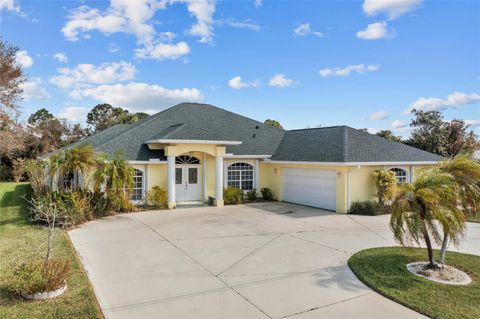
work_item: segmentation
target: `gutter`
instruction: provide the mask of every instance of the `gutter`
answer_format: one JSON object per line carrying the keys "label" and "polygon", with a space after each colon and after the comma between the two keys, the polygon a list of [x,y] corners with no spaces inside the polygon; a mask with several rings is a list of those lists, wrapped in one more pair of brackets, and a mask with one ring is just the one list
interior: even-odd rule
{"label": "gutter", "polygon": [[370,166],[393,165],[435,165],[441,163],[441,161],[408,161],[386,162],[319,162],[297,161],[291,161],[271,160],[267,159],[263,161],[263,164],[289,164],[312,165],[335,166]]}

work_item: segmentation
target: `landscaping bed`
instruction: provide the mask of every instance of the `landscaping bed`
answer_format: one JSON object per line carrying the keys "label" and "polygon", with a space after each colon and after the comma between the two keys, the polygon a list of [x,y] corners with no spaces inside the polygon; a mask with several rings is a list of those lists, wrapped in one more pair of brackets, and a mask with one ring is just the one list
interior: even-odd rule
{"label": "landscaping bed", "polygon": [[[469,318],[475,319],[480,318],[480,284],[478,280],[480,276],[480,257],[461,253],[448,252],[446,263],[463,271],[471,277],[473,283],[463,286],[441,284],[416,276],[408,271],[406,265],[411,262],[422,261],[426,259],[427,254],[425,249],[397,247],[387,247],[363,250],[353,255],[348,262],[349,266],[359,279],[368,286],[379,293],[401,304],[432,318],[444,319]],[[437,256],[439,251],[434,251]]]}
{"label": "landscaping bed", "polygon": [[54,299],[42,301],[27,301],[8,288],[8,275],[13,263],[25,261],[32,258],[45,255],[47,230],[43,227],[31,223],[28,217],[28,212],[26,202],[21,196],[28,194],[30,190],[29,184],[23,183],[0,183],[0,313],[0,318],[103,318],[102,314],[89,281],[69,240],[67,233],[61,229],[57,231],[54,238],[55,256],[69,259],[71,268],[71,275],[68,280],[68,288],[64,294]]}

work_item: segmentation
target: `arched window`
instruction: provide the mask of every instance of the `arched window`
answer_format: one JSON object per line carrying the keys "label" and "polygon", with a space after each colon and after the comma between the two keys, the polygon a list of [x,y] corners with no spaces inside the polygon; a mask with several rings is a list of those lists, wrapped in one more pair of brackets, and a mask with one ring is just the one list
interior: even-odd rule
{"label": "arched window", "polygon": [[228,187],[233,187],[241,189],[245,191],[252,190],[254,183],[254,173],[253,166],[247,163],[235,163],[227,167],[227,183]]}
{"label": "arched window", "polygon": [[138,201],[142,199],[143,197],[143,171],[136,169],[135,168],[134,177],[134,183],[132,191],[130,195],[130,199],[133,201]]}
{"label": "arched window", "polygon": [[397,180],[397,184],[402,184],[407,182],[407,174],[406,170],[399,168],[391,168],[390,171],[394,172],[395,175]]}
{"label": "arched window", "polygon": [[177,156],[175,160],[175,163],[178,164],[200,164],[200,162],[198,158],[186,155],[181,155],[183,156]]}

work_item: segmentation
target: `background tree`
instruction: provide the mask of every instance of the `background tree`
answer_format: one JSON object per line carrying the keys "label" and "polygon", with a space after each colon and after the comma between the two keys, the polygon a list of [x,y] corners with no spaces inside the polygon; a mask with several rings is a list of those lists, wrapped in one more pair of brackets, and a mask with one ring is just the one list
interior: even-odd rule
{"label": "background tree", "polygon": [[398,142],[402,142],[402,138],[399,136],[394,135],[392,131],[390,130],[382,130],[378,132],[375,135],[382,137],[390,141]]}
{"label": "background tree", "polygon": [[136,113],[130,113],[126,110],[119,107],[114,107],[109,104],[97,104],[87,115],[87,123],[90,127],[90,128],[95,134],[117,124],[131,124],[136,122],[149,116],[148,114],[142,112]]}
{"label": "background tree", "polygon": [[63,123],[52,115],[49,111],[43,108],[34,113],[28,118],[28,122],[33,133],[37,140],[30,141],[34,144],[32,150],[36,147],[36,151],[40,156],[60,148],[62,144],[62,140],[66,132],[66,129]]}
{"label": "background tree", "polygon": [[276,120],[270,119],[266,119],[263,123],[273,127],[283,129],[282,125]]}
{"label": "background tree", "polygon": [[9,45],[0,39],[0,103],[2,107],[13,109],[16,109],[16,103],[20,98],[23,91],[21,85],[25,80],[21,66],[16,61],[16,54],[19,48]]}
{"label": "background tree", "polygon": [[469,129],[470,126],[465,123],[465,121],[459,119],[455,119],[448,123],[447,140],[447,154],[452,157],[460,154],[461,153],[472,153],[476,148],[480,147],[476,135],[471,131]]}
{"label": "background tree", "polygon": [[412,133],[410,138],[406,143],[410,145],[442,156],[453,157],[461,153],[474,151],[479,145],[477,137],[473,132],[469,130],[469,126],[463,120],[455,119],[450,122],[444,120],[443,115],[437,111],[421,111],[413,110],[412,112],[415,116],[410,125],[412,128]]}
{"label": "background tree", "polygon": [[19,154],[25,150],[25,141],[26,133],[24,129],[18,121],[18,111],[16,103],[21,97],[22,91],[21,85],[25,80],[22,69],[16,61],[16,55],[18,48],[9,45],[0,39],[0,142],[0,180],[11,178],[11,173],[12,161]]}

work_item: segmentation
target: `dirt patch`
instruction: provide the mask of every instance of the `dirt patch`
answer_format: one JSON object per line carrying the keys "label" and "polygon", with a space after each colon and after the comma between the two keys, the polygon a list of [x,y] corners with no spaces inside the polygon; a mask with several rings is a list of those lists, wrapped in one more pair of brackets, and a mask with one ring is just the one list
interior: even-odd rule
{"label": "dirt patch", "polygon": [[411,273],[429,280],[445,284],[458,285],[465,285],[470,284],[472,280],[467,274],[460,270],[454,267],[450,266],[445,266],[440,269],[431,269],[427,268],[428,262],[415,262],[413,263],[407,264],[407,268]]}

